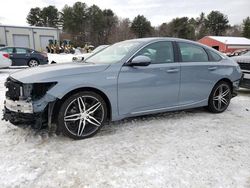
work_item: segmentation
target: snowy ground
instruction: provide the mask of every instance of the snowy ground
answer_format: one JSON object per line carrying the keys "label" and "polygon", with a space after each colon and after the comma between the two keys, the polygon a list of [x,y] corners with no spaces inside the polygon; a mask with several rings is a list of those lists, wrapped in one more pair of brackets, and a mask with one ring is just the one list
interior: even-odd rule
{"label": "snowy ground", "polygon": [[[180,112],[168,113],[124,120],[105,126],[95,137],[80,141],[74,141],[62,136],[50,136],[45,132],[35,132],[29,129],[18,128],[4,121],[0,121],[0,187],[96,187],[100,188],[113,187],[154,187],[158,188],[175,187],[192,187],[233,188],[250,187],[250,91],[241,90],[240,95],[233,99],[228,110],[221,114],[212,114],[202,109]],[[3,108],[4,88],[3,83],[10,70],[0,71],[0,108]]]}

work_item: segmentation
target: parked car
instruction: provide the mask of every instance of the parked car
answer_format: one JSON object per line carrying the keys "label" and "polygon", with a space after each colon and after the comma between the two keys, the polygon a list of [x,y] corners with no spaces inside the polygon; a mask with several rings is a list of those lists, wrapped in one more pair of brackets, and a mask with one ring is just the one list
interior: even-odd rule
{"label": "parked car", "polygon": [[75,62],[80,62],[87,59],[89,57],[101,51],[109,46],[110,45],[101,45],[97,47],[92,51],[93,52],[82,54],[78,54],[74,56],[73,55],[72,61]]}
{"label": "parked car", "polygon": [[2,47],[4,48],[0,48],[0,51],[8,53],[10,56],[11,61],[12,59],[12,66],[25,66],[34,67],[40,65],[47,64],[48,62],[48,60],[47,53],[38,52],[38,51],[32,49],[20,47]]}
{"label": "parked car", "polygon": [[58,54],[48,53],[48,60],[49,60],[48,64],[55,64],[68,63],[72,62],[72,58],[75,56],[72,54],[64,53]]}
{"label": "parked car", "polygon": [[45,126],[56,128],[57,132],[61,132],[74,139],[82,139],[92,136],[98,132],[106,121],[114,121],[129,117],[206,106],[212,113],[220,113],[226,110],[232,97],[236,96],[242,74],[238,64],[214,49],[188,40],[171,38],[147,38],[143,39],[135,39],[117,43],[92,56],[82,63],[61,64],[34,68],[15,72],[8,77],[5,84],[7,88],[4,113],[4,119],[16,125],[23,124],[30,124],[34,128],[40,129]]}
{"label": "parked car", "polygon": [[80,53],[80,52],[73,54],[62,53],[60,54],[48,54],[49,58],[49,64],[62,63],[79,62],[80,62],[86,59],[96,53],[97,53],[107,47],[109,45],[100,45],[102,46],[98,46],[96,49],[89,53]]}
{"label": "parked car", "polygon": [[7,67],[11,66],[12,63],[10,59],[9,58],[9,54],[4,52],[0,52],[0,69],[3,68],[9,68]]}
{"label": "parked car", "polygon": [[247,51],[247,52],[239,56],[230,57],[232,58],[232,59],[238,63],[240,67],[244,74],[242,80],[240,84],[241,87],[244,88],[250,89],[250,51]]}

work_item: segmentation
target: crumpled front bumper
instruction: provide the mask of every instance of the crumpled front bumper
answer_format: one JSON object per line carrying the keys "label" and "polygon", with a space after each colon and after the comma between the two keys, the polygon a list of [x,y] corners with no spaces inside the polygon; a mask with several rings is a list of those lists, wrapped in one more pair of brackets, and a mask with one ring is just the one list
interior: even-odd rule
{"label": "crumpled front bumper", "polygon": [[22,125],[30,125],[33,127],[31,128],[39,129],[42,127],[47,119],[47,116],[46,109],[42,110],[43,111],[38,112],[34,109],[34,105],[30,100],[30,102],[23,100],[15,101],[8,99],[7,98],[4,102],[3,119],[4,120],[8,121],[15,125],[21,126]]}
{"label": "crumpled front bumper", "polygon": [[5,107],[11,111],[15,112],[24,113],[32,113],[34,112],[33,107],[33,106],[32,102],[28,102],[23,100],[15,101],[8,99],[7,98],[4,102]]}
{"label": "crumpled front bumper", "polygon": [[15,125],[19,126],[26,125],[30,125],[34,128],[36,129],[40,129],[42,126],[42,113],[26,113],[16,112],[12,111],[5,107],[3,111],[3,120],[9,121],[10,122]]}

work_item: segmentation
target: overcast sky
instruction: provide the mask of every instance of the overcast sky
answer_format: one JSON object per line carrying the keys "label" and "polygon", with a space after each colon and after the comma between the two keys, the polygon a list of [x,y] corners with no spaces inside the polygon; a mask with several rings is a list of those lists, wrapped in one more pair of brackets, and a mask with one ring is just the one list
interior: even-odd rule
{"label": "overcast sky", "polygon": [[[148,18],[151,22],[153,26],[157,26],[164,22],[169,22],[172,18],[185,16],[192,17],[197,17],[203,10],[206,14],[213,10],[217,10],[222,12],[227,15],[230,22],[230,24],[238,24],[242,23],[242,20],[248,16],[250,16],[250,0],[181,0],[84,0],[86,1],[79,0],[90,6],[94,4],[98,5],[101,9],[109,8],[113,10],[118,17],[127,18],[132,19],[139,14],[142,14]],[[7,25],[28,25],[26,22],[26,17],[30,9],[30,8],[37,7],[41,8],[45,6],[54,5],[60,10],[62,9],[65,4],[71,5],[78,0],[5,0],[1,1],[0,12],[0,23]]]}

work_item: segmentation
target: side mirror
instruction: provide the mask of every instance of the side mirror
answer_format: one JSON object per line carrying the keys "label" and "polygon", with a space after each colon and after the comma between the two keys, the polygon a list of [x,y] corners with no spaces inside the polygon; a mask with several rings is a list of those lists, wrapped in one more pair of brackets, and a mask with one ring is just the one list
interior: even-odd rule
{"label": "side mirror", "polygon": [[133,58],[129,64],[131,66],[149,66],[147,65],[151,64],[151,60],[150,58],[146,56],[140,55],[141,56],[137,56]]}

